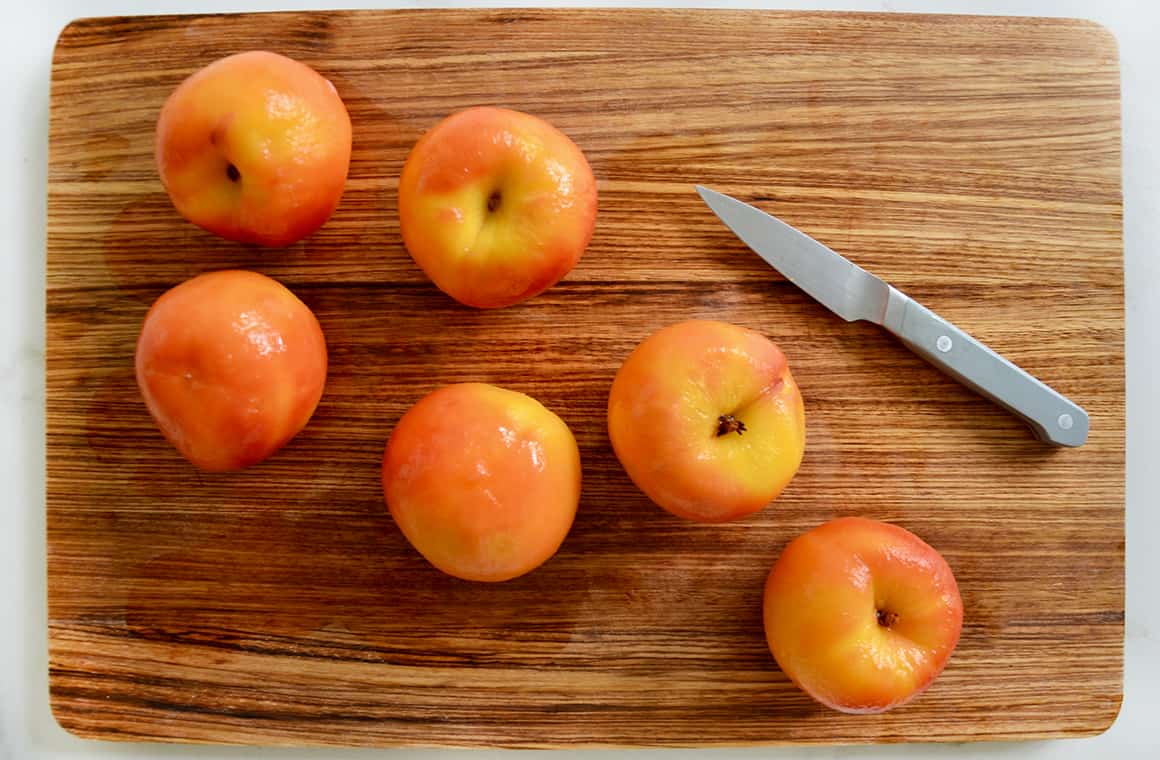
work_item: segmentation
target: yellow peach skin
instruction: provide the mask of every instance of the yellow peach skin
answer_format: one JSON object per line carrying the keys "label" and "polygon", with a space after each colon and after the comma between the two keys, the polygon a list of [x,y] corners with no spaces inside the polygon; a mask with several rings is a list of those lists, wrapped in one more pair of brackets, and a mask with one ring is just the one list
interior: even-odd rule
{"label": "yellow peach skin", "polygon": [[351,122],[347,110],[331,82],[303,63],[266,51],[248,51],[214,61],[182,82],[163,104],[156,129],[156,161],[162,181],[177,211],[188,220],[227,239],[270,246],[286,246],[312,233],[326,221],[338,205],[347,178],[352,142]]}
{"label": "yellow peach skin", "polygon": [[651,500],[679,517],[706,522],[721,522],[739,518],[761,509],[780,494],[799,468],[805,445],[804,407],[784,354],[769,340],[755,331],[723,322],[695,320],[666,327],[645,339],[624,362],[613,382],[608,405],[608,429],[613,448],[631,479]]}
{"label": "yellow peach skin", "polygon": [[509,109],[480,107],[452,114],[419,139],[406,161],[400,180],[398,196],[401,232],[408,252],[437,287],[463,304],[483,308],[503,307],[528,299],[556,283],[576,265],[592,237],[597,207],[596,184],[590,167],[581,150],[564,134],[541,118]]}
{"label": "yellow peach skin", "polygon": [[561,419],[528,395],[479,383],[466,383],[443,387],[420,400],[403,416],[391,435],[383,458],[382,482],[387,507],[409,542],[435,567],[458,578],[476,581],[504,581],[531,571],[555,554],[571,527],[579,501],[581,478],[579,451],[571,431]]}
{"label": "yellow peach skin", "polygon": [[915,535],[895,525],[859,518],[835,519],[798,537],[785,548],[768,577],[764,593],[764,623],[768,645],[779,666],[794,683],[822,704],[846,713],[875,713],[898,707],[926,689],[942,671],[958,641],[964,612],[955,577],[943,557]]}

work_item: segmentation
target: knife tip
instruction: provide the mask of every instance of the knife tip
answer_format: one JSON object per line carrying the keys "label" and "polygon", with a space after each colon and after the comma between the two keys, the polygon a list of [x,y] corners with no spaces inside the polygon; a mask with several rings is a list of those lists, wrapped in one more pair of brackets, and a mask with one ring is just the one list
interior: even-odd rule
{"label": "knife tip", "polygon": [[718,208],[726,201],[732,200],[730,197],[709,188],[699,185],[694,185],[695,189],[702,200],[709,208],[719,215]]}

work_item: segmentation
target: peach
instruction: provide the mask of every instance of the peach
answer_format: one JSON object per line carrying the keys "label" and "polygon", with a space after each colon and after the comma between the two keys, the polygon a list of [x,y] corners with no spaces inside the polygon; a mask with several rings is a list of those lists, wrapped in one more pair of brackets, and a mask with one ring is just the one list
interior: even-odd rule
{"label": "peach", "polygon": [[578,262],[593,234],[597,205],[597,192],[593,173],[583,153],[564,133],[538,117],[504,108],[478,107],[452,114],[421,137],[406,160],[398,190],[400,226],[405,246],[416,263],[443,292],[464,304],[485,309],[507,306],[529,299],[561,280]]}
{"label": "peach", "polygon": [[854,517],[833,520],[796,538],[785,548],[768,577],[764,592],[764,624],[768,645],[779,666],[794,683],[822,704],[847,713],[876,713],[903,705],[929,686],[944,668],[958,642],[964,611],[954,575],[942,555],[915,535],[896,525]]}
{"label": "peach", "polygon": [[181,283],[160,296],[147,313],[137,343],[135,361],[137,381],[148,410],[168,440],[195,466],[208,471],[236,470],[259,462],[277,451],[307,424],[321,398],[327,371],[327,351],[322,330],[312,311],[278,281],[252,271],[229,270],[206,273]]}
{"label": "peach", "polygon": [[608,431],[615,453],[631,479],[651,500],[677,516],[703,522],[723,522],[753,514],[778,496],[797,472],[804,453],[805,423],[802,399],[783,353],[775,344],[755,331],[719,321],[694,320],[663,328],[640,343],[619,369],[612,386],[608,406]]}
{"label": "peach", "polygon": [[252,51],[221,58],[191,75],[176,88],[163,105],[156,128],[156,161],[160,177],[177,211],[189,221],[229,240],[272,246],[287,246],[315,232],[336,209],[345,185],[351,153],[351,122],[344,104],[331,82],[305,64],[271,52]]}
{"label": "peach", "polygon": [[423,398],[404,414],[391,434],[383,457],[382,484],[387,507],[407,539],[432,565],[450,575],[472,581],[505,581],[529,572],[554,555],[572,526],[580,495],[581,471],[578,447],[568,426],[556,415],[525,394],[480,383],[465,383],[442,387]]}

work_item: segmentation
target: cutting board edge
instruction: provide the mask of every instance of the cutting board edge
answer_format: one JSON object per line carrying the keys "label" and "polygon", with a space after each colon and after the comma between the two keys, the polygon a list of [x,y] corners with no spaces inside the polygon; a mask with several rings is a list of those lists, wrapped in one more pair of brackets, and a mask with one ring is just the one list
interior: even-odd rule
{"label": "cutting board edge", "polygon": [[[610,744],[550,743],[530,745],[510,744],[450,744],[436,743],[411,745],[407,744],[385,744],[377,743],[371,746],[429,747],[529,746],[558,748],[564,746],[621,748],[626,747],[673,746],[689,747],[708,746],[714,747],[745,746],[778,746],[790,744],[815,743],[811,741],[790,740],[773,742],[707,743],[670,745],[630,744],[619,742]],[[1107,718],[1106,724],[1081,731],[1067,731],[1020,734],[988,734],[982,738],[987,740],[1009,738],[1021,739],[1056,738],[1100,735],[1113,725],[1122,704],[1123,693],[1122,676],[1123,659],[1121,654],[1120,662],[1121,672],[1120,686],[1114,711],[1101,711]],[[88,735],[78,724],[70,724],[70,718],[61,719],[56,710],[55,694],[49,693],[54,718],[63,729],[78,736],[115,741],[116,737],[98,734]],[[75,20],[66,25],[57,41],[57,46],[74,24],[86,21],[106,21],[110,19],[164,19],[169,22],[175,16],[144,15],[129,16],[89,17]],[[1118,46],[1114,34],[1096,22],[1085,19],[1050,18],[1045,20],[1055,23],[1077,23],[1082,26],[1095,27],[1110,39],[1116,55],[1118,68]],[[221,16],[316,15],[317,12],[285,11],[238,14],[181,14],[178,18],[200,18]],[[873,16],[894,16],[888,13],[834,12],[811,12],[804,15],[832,16],[837,15]],[[436,9],[430,10],[402,9],[391,12],[415,14],[438,13],[461,13],[464,9]],[[750,11],[738,9],[730,12],[787,15],[803,15],[796,11]],[[987,18],[1010,20],[1044,20],[1021,16],[984,16],[968,15],[972,19]],[[385,11],[363,10],[335,11],[346,14],[377,14]],[[854,739],[850,744],[885,743],[882,739]],[[331,744],[310,744],[288,743],[271,746],[343,746]],[[489,9],[492,15],[516,12],[524,9]],[[180,743],[221,744],[220,740],[184,741]],[[565,15],[572,9],[548,9],[551,13]],[[664,9],[714,13],[707,9]],[[914,14],[944,18],[953,14]],[[56,50],[54,46],[53,71],[54,82],[56,73]],[[829,739],[819,739],[816,743],[831,744],[836,743]],[[1123,250],[1121,211],[1120,245],[1121,257]],[[53,184],[50,180],[49,187],[50,200],[53,194]],[[937,741],[957,741],[953,737]],[[1122,637],[1124,624],[1121,620],[1120,631]],[[53,158],[50,151],[49,164],[51,168]],[[1107,38],[1099,44],[1107,47]],[[50,254],[53,247],[48,244],[47,248]],[[540,9],[525,9],[534,13]],[[633,9],[637,11],[646,11],[650,9]],[[131,741],[142,741],[139,737]]]}

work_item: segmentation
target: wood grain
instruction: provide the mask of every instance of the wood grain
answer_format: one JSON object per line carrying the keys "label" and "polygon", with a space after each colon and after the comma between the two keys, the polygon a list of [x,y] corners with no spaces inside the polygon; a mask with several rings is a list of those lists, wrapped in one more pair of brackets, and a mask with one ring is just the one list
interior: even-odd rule
{"label": "wood grain", "polygon": [[[1111,724],[1120,703],[1124,609],[1124,355],[1118,62],[1114,40],[1098,26],[1071,20],[756,12],[519,10],[515,11],[341,12],[78,20],[60,35],[52,75],[48,234],[47,485],[51,705],[60,723],[79,736],[108,739],[315,745],[672,746],[1062,737],[1095,734]],[[690,317],[720,318],[762,330],[785,349],[807,402],[808,444],[802,471],[777,503],[744,522],[712,528],[679,521],[647,502],[622,473],[605,437],[604,408],[614,370],[637,342],[659,326]],[[600,183],[598,230],[581,264],[558,286],[520,307],[484,312],[458,307],[427,282],[401,247],[394,193],[405,154],[423,131],[452,110],[485,102],[523,109],[552,120],[586,151]],[[463,583],[434,572],[405,542],[381,503],[378,466],[388,431],[407,407],[435,386],[466,379],[531,392],[573,426],[583,454],[584,494],[576,525],[558,555],[531,575],[499,586]],[[943,677],[911,706],[877,717],[839,715],[813,704],[781,675],[765,648],[760,625],[760,584],[791,537],[834,516],[853,514],[900,522],[944,553],[959,579],[967,613],[962,641]],[[152,165],[152,128],[164,96],[187,75],[215,57],[258,46],[300,58],[334,80],[356,128],[348,191],[332,220],[309,240],[284,250],[260,250],[220,241],[182,221],[171,208]],[[326,394],[310,426],[273,460],[234,476],[200,475],[176,455],[153,426],[133,384],[133,342],[148,304],[166,289],[199,271],[249,267],[283,280],[316,311],[329,341],[331,367]],[[1007,414],[941,375],[873,325],[843,323],[766,267],[713,218],[691,188],[695,181],[758,203],[894,283],[1089,409],[1091,441],[1079,450],[1050,450]]]}

